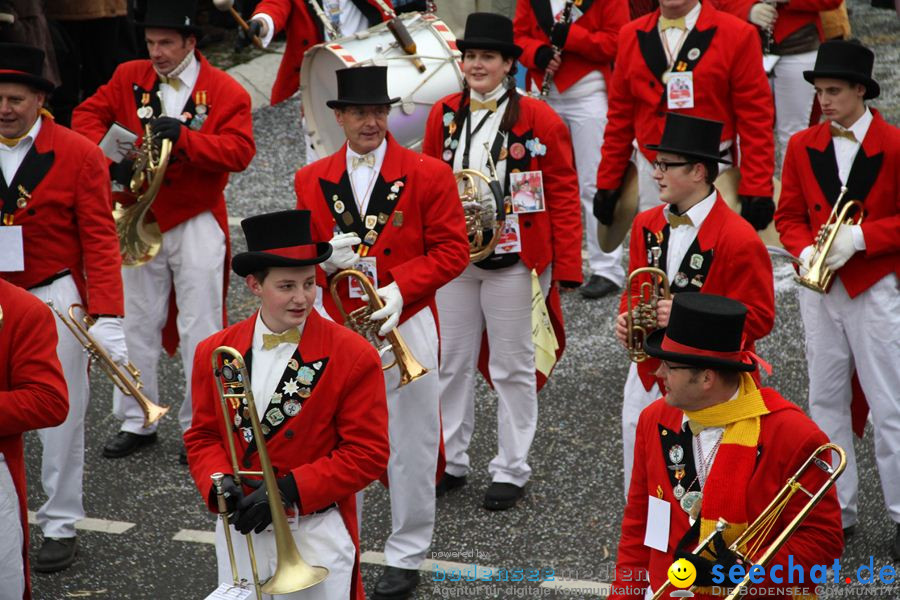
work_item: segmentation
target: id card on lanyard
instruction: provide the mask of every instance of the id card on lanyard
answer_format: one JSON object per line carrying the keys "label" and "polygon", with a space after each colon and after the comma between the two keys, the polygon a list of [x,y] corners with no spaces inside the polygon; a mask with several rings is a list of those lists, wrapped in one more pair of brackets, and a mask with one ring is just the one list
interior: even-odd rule
{"label": "id card on lanyard", "polygon": [[685,72],[677,72],[669,73],[666,85],[667,87],[667,106],[669,110],[678,109],[694,108],[694,98],[693,73],[689,71]]}

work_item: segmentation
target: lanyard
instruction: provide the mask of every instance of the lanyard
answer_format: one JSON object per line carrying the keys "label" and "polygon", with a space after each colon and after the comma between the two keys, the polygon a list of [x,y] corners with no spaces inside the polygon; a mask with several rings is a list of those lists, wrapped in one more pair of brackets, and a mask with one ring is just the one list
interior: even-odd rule
{"label": "lanyard", "polygon": [[[471,130],[471,123],[472,114],[471,109],[466,119],[466,146],[463,153],[462,166],[463,169],[469,169],[469,159],[472,137],[479,132],[486,122],[494,113],[489,111],[481,120],[476,127],[474,131]],[[497,103],[497,111],[499,109],[509,96],[509,91],[506,91],[500,98]]]}

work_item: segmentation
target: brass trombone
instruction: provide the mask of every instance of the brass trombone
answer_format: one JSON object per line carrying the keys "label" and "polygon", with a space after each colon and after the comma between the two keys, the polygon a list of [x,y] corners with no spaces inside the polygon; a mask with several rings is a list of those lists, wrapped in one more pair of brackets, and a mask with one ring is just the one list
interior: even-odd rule
{"label": "brass trombone", "polygon": [[[385,371],[396,365],[400,372],[399,388],[426,374],[428,370],[415,359],[399,332],[396,328],[388,332],[384,337],[388,344],[379,343],[377,332],[380,324],[369,319],[370,315],[384,306],[374,287],[365,274],[356,269],[346,269],[334,275],[329,286],[331,295],[343,319],[346,326],[366,338],[382,356],[389,350],[394,354],[394,360],[389,364],[382,367]],[[338,291],[338,285],[344,278],[352,278],[356,280],[368,298],[368,304],[347,313],[344,309]]]}
{"label": "brass trombone", "polygon": [[[648,335],[654,330],[658,328],[657,311],[659,300],[671,298],[667,275],[659,266],[659,260],[662,251],[658,246],[651,248],[654,266],[635,269],[630,273],[626,285],[626,345],[630,359],[634,362],[639,363],[647,360],[647,355],[644,349],[644,343]],[[631,292],[632,284],[635,278],[646,273],[651,279],[640,284],[637,296],[633,297]]]}
{"label": "brass trombone", "polygon": [[[463,169],[454,173],[458,188],[458,193],[463,209],[469,241],[469,255],[470,263],[476,263],[488,257],[494,250],[501,236],[505,222],[505,200],[488,143],[485,144],[490,177],[475,169]],[[490,190],[493,201],[488,209],[488,200],[482,192],[482,184],[486,184]],[[490,240],[485,243],[485,238],[488,231],[492,232]]]}
{"label": "brass trombone", "polygon": [[[235,348],[220,345],[212,353],[211,360],[220,399],[235,483],[240,486],[242,476],[257,476],[262,475],[268,498],[276,544],[277,564],[273,575],[264,582],[259,581],[257,565],[251,534],[246,537],[254,584],[258,599],[263,593],[274,595],[287,594],[309,588],[325,580],[329,570],[321,566],[311,566],[302,558],[291,533],[258,415],[250,385],[250,377],[243,356]],[[239,410],[248,411],[259,458],[261,471],[240,470],[232,432],[233,428],[230,415]],[[229,522],[221,487],[222,473],[216,473],[211,476],[216,487],[219,509],[226,534],[226,543],[235,584],[240,585],[238,578]]]}
{"label": "brass trombone", "polygon": [[[51,299],[47,304],[56,314],[60,320],[71,332],[87,353],[95,360],[106,375],[123,394],[131,396],[136,400],[144,415],[143,427],[147,428],[157,421],[169,411],[170,407],[158,405],[153,402],[142,392],[143,384],[140,378],[140,370],[130,362],[121,366],[116,364],[105,350],[89,333],[89,328],[96,322],[86,311],[82,304],[73,304],[68,308],[68,317],[55,307]],[[75,314],[79,309],[83,314],[80,320]]]}
{"label": "brass trombone", "polygon": [[[847,191],[847,187],[842,185],[840,194],[837,199],[827,221],[821,227],[816,237],[813,253],[810,259],[810,268],[804,276],[795,276],[795,280],[801,285],[811,290],[821,293],[827,293],[830,288],[834,274],[832,270],[827,267],[825,260],[833,244],[840,227],[846,225],[859,225],[863,220],[863,204],[857,200],[850,200],[842,204],[842,200]],[[853,217],[848,216],[852,208],[858,209]]]}
{"label": "brass trombone", "polygon": [[[732,600],[743,597],[743,590],[750,584],[751,566],[759,565],[765,568],[843,473],[847,461],[845,452],[839,445],[827,443],[817,447],[789,479],[769,504],[760,514],[729,546],[729,550],[738,556],[744,563],[746,574],[725,599]],[[761,547],[775,527],[784,510],[797,492],[802,492],[810,498],[783,530],[760,555]],[[813,491],[809,490],[799,481],[811,466],[815,466],[829,476]],[[712,547],[713,539],[728,527],[728,523],[723,519],[719,519],[714,533],[701,541],[692,554],[698,555]],[[832,451],[838,454],[838,464],[834,466],[820,457],[823,453]],[[654,594],[652,600],[659,600],[671,584],[667,579]]]}

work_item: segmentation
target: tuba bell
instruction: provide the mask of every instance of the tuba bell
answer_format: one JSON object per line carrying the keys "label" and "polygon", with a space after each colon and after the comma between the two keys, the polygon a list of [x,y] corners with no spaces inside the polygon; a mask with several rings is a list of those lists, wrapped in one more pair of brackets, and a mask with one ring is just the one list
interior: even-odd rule
{"label": "tuba bell", "polygon": [[[463,169],[454,173],[458,188],[458,193],[463,209],[469,242],[469,251],[470,263],[476,263],[488,257],[494,250],[500,238],[505,222],[505,199],[497,175],[496,168],[487,143],[484,143],[491,177],[475,169]],[[490,199],[482,192],[484,184],[491,192]]]}
{"label": "tuba bell", "polygon": [[[836,201],[827,221],[822,225],[815,239],[813,254],[810,258],[810,268],[804,276],[795,276],[795,280],[801,285],[811,290],[825,294],[830,289],[834,274],[832,270],[827,267],[825,260],[835,240],[837,233],[841,226],[862,224],[863,218],[863,204],[857,200],[850,200],[842,204],[842,200],[847,191],[847,186],[841,186],[841,192]],[[853,208],[857,209],[855,215],[851,217],[850,212]]]}
{"label": "tuba bell", "polygon": [[129,185],[130,193],[137,196],[136,202],[127,206],[117,203],[113,213],[120,245],[123,266],[130,267],[143,265],[153,259],[159,251],[162,241],[162,235],[157,222],[147,222],[147,214],[161,187],[172,149],[172,142],[168,139],[159,140],[152,132],[148,123],[145,127],[143,139],[134,161],[133,172]]}
{"label": "tuba bell", "polygon": [[[330,293],[347,327],[365,337],[376,349],[381,357],[390,350],[395,358],[390,364],[382,366],[383,370],[387,370],[396,365],[400,372],[399,388],[426,374],[428,370],[415,359],[399,332],[396,328],[388,332],[384,338],[388,343],[381,343],[378,339],[379,323],[370,320],[369,316],[384,306],[373,285],[363,272],[353,269],[346,269],[337,273],[331,278]],[[340,281],[347,278],[352,278],[362,287],[369,303],[348,313],[344,310],[337,288]]]}
{"label": "tuba bell", "polygon": [[[640,363],[647,359],[647,355],[644,349],[644,342],[649,334],[658,327],[657,310],[659,300],[671,298],[667,275],[659,266],[659,260],[662,251],[658,246],[651,248],[653,266],[636,269],[630,273],[626,285],[626,345],[630,358],[633,362]],[[632,295],[632,283],[638,276],[647,274],[650,280],[644,282],[639,285],[637,297]]]}

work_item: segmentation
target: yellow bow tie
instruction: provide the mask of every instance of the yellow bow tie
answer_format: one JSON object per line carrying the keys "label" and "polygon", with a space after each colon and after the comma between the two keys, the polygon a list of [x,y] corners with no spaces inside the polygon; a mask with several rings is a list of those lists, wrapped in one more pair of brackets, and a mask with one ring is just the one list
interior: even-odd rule
{"label": "yellow bow tie", "polygon": [[270,350],[275,348],[281,344],[292,344],[296,345],[300,340],[300,334],[298,329],[295,328],[289,329],[280,334],[263,334],[263,350]]}
{"label": "yellow bow tie", "polygon": [[359,156],[351,156],[351,165],[352,169],[356,169],[356,168],[364,165],[374,169],[375,162],[375,158],[374,154],[370,153],[365,155]]}
{"label": "yellow bow tie", "polygon": [[685,225],[692,226],[694,225],[690,217],[683,215],[676,215],[670,212],[667,212],[667,217],[668,221],[672,228],[676,228],[681,225]]}
{"label": "yellow bow tie", "polygon": [[850,130],[843,129],[831,124],[830,131],[832,137],[841,137],[849,140],[855,143],[859,143],[854,133]]}
{"label": "yellow bow tie", "polygon": [[682,17],[672,19],[660,16],[659,21],[659,25],[660,31],[664,31],[671,28],[683,30],[687,30],[685,19],[686,18]]}
{"label": "yellow bow tie", "polygon": [[497,99],[488,100],[483,102],[473,98],[470,103],[470,111],[475,112],[479,110],[489,110],[490,112],[494,112],[498,109]]}
{"label": "yellow bow tie", "polygon": [[177,76],[169,77],[160,75],[159,77],[161,83],[165,83],[172,87],[176,92],[179,91],[182,84],[181,80]]}

